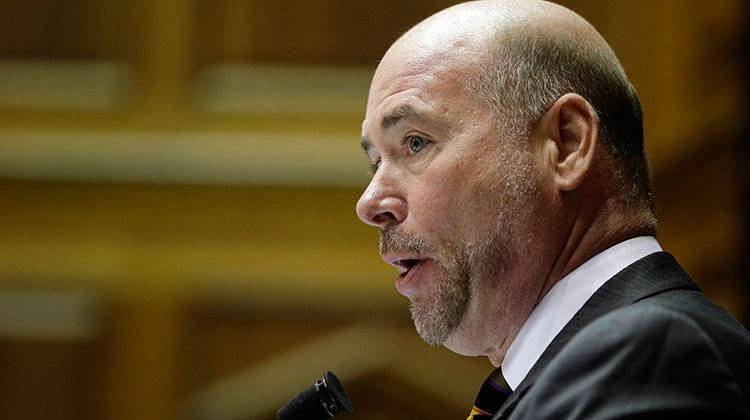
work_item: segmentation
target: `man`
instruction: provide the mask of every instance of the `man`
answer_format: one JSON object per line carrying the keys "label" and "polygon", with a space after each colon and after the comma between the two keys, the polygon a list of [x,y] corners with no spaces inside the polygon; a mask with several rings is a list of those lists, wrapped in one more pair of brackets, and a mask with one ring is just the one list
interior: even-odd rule
{"label": "man", "polygon": [[484,384],[469,418],[553,419],[594,418],[748,418],[750,390],[750,334],[737,321],[705,298],[669,254],[663,252],[654,237],[656,224],[643,145],[642,118],[638,98],[613,52],[593,27],[576,14],[560,6],[540,1],[479,1],[457,5],[428,18],[399,38],[385,54],[372,80],[361,142],[374,168],[373,178],[356,206],[360,219],[380,229],[382,258],[400,271],[395,287],[410,300],[415,329],[426,342],[469,356],[484,355],[498,368]]}

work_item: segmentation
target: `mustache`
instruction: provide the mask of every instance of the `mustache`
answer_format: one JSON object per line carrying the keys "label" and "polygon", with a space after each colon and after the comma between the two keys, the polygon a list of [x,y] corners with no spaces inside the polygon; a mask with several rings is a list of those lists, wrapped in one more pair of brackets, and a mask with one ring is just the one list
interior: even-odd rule
{"label": "mustache", "polygon": [[414,235],[407,235],[397,231],[393,228],[387,228],[380,231],[379,236],[379,251],[381,255],[393,251],[397,251],[413,253],[421,255],[429,254],[433,254],[433,247],[421,237]]}

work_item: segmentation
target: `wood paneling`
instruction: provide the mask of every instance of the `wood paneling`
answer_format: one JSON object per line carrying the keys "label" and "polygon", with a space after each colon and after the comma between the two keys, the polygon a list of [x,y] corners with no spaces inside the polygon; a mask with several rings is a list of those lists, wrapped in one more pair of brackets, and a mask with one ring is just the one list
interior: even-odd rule
{"label": "wood paneling", "polygon": [[116,0],[61,0],[57,1],[39,0],[18,1],[10,0],[0,0],[0,58],[67,59],[122,58],[127,44],[127,36],[130,31],[128,24],[128,2]]}
{"label": "wood paneling", "polygon": [[405,2],[394,0],[355,2],[343,0],[324,0],[314,1],[292,0],[281,2],[270,0],[234,1],[198,0],[197,7],[196,43],[200,63],[235,61],[310,64],[360,64],[371,65],[377,62],[388,47],[397,37],[426,16],[457,2],[442,0]]}
{"label": "wood paneling", "polygon": [[[0,182],[2,230],[0,237],[0,287],[69,287],[100,291],[114,301],[111,333],[92,349],[64,343],[0,343],[0,415],[4,418],[87,418],[150,419],[177,417],[187,398],[216,382],[312,341],[315,335],[363,318],[391,328],[403,347],[403,369],[377,369],[353,380],[350,386],[369,418],[458,418],[465,408],[440,394],[443,371],[424,364],[457,367],[473,374],[490,366],[483,360],[467,360],[419,344],[409,325],[406,304],[392,289],[393,272],[377,256],[375,231],[358,223],[353,208],[361,188],[243,185],[206,181],[195,184],[63,182],[53,174],[41,180],[5,179]],[[0,59],[45,60],[55,67],[55,60],[93,60],[122,65],[133,78],[119,84],[125,103],[105,109],[56,108],[54,104],[32,109],[11,106],[0,109],[1,128],[35,131],[77,130],[100,135],[103,149],[121,134],[146,131],[151,137],[197,131],[251,136],[261,133],[266,140],[292,134],[313,133],[307,140],[349,136],[356,142],[359,120],[355,109],[345,115],[322,108],[318,114],[263,113],[262,103],[246,113],[211,113],[192,102],[201,73],[221,65],[283,64],[290,66],[374,66],[393,39],[422,18],[454,2],[441,0],[356,2],[342,0],[300,1],[240,0],[78,1],[0,1]],[[591,20],[613,46],[640,93],[646,115],[646,140],[653,162],[656,197],[661,217],[660,241],[682,261],[707,293],[741,318],[748,313],[747,287],[741,274],[748,224],[741,183],[744,123],[739,32],[745,25],[739,0],[698,0],[630,1],[567,0],[562,2]],[[49,144],[47,158],[71,139],[58,131],[61,145]],[[419,396],[416,407],[404,395]],[[469,396],[475,388],[461,385]]]}

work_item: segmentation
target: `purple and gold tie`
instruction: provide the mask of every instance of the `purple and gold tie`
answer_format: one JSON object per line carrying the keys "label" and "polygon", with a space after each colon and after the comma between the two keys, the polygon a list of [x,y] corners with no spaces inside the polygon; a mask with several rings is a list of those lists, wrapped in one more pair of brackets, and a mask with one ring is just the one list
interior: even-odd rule
{"label": "purple and gold tie", "polygon": [[512,391],[503,376],[500,368],[497,369],[491,373],[482,385],[478,393],[473,406],[467,420],[480,420],[491,419],[492,417],[507,399],[511,395]]}

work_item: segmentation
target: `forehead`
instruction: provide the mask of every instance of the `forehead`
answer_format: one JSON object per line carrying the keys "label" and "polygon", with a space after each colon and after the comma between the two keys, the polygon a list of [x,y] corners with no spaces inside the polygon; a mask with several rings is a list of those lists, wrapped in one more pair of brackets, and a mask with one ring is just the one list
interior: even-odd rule
{"label": "forehead", "polygon": [[426,57],[402,56],[386,55],[373,78],[368,98],[366,118],[363,124],[363,131],[376,128],[387,128],[395,117],[417,117],[428,113],[439,114],[447,120],[457,109],[470,107],[468,90],[466,88],[469,77],[476,67],[443,54]]}
{"label": "forehead", "polygon": [[479,55],[474,47],[459,39],[446,39],[439,43],[435,40],[416,39],[412,36],[398,41],[387,51],[377,68],[372,81],[368,101],[368,109],[381,102],[383,98],[411,87],[417,87],[425,89],[441,85],[448,87],[456,86],[457,82],[477,67],[474,63]]}

